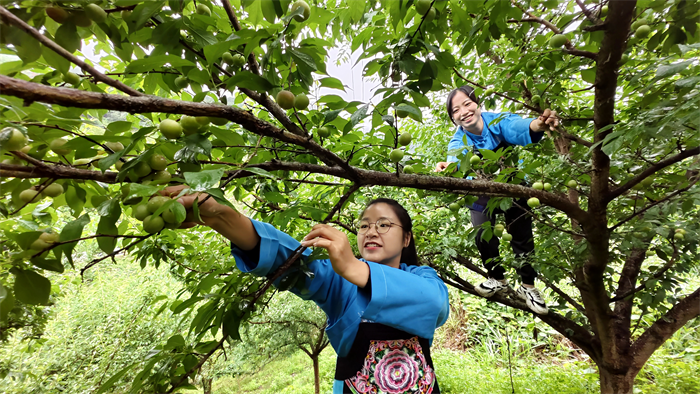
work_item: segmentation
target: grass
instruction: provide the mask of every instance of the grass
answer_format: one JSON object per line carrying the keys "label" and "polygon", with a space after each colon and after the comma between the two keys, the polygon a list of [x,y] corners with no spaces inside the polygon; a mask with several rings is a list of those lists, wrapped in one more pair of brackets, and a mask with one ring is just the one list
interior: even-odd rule
{"label": "grass", "polygon": [[[442,349],[435,349],[433,357],[442,394],[481,394],[512,393],[507,356],[507,352],[495,354],[483,346],[464,352]],[[514,393],[563,394],[596,394],[600,393],[596,366],[587,361],[561,358],[549,358],[543,361],[542,357],[531,354],[520,355],[511,359]],[[271,394],[314,393],[312,362],[304,353],[299,352],[290,357],[269,363],[256,373],[221,377],[214,382],[213,394]],[[652,358],[636,379],[635,394],[671,394],[700,393],[700,362],[695,358],[683,358],[661,349]],[[321,393],[331,393],[335,358],[333,350],[329,347],[320,355]]]}

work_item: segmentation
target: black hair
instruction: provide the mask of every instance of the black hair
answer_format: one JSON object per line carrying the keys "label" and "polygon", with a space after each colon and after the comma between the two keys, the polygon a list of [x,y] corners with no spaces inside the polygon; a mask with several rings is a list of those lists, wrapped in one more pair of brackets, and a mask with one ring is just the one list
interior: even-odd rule
{"label": "black hair", "polygon": [[472,101],[478,105],[480,105],[478,98],[475,93],[475,89],[468,85],[464,85],[457,88],[450,92],[447,98],[446,105],[447,112],[449,117],[453,124],[455,123],[452,117],[453,113],[452,105],[452,101],[457,92],[460,91],[467,95]]}
{"label": "black hair", "polygon": [[401,256],[400,263],[418,266],[419,264],[412,227],[412,221],[406,209],[399,203],[395,200],[387,198],[378,198],[369,202],[363,211],[361,216],[365,214],[363,213],[372,205],[380,203],[384,203],[390,206],[398,218],[405,237],[407,233],[410,237],[409,245],[403,248]]}

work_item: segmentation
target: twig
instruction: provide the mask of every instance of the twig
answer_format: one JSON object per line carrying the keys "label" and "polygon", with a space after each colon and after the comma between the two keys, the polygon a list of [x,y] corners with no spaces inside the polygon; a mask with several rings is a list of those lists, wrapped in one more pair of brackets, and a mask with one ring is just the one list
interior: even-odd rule
{"label": "twig", "polygon": [[626,192],[646,178],[658,171],[664,168],[681,161],[689,157],[700,154],[700,147],[696,147],[684,151],[673,156],[658,162],[643,171],[619,187],[609,192],[609,194],[602,200],[606,203],[611,201]]}
{"label": "twig", "polygon": [[[651,276],[651,279],[656,279],[660,277],[674,265],[679,254],[677,248],[674,243],[674,252],[671,258],[661,269]],[[635,294],[645,288],[646,288],[646,281],[634,289],[620,295],[610,298],[610,302],[618,301],[626,298],[631,295]]]}
{"label": "twig", "polygon": [[96,69],[70,53],[53,41],[44,36],[38,31],[0,5],[0,18],[8,24],[14,25],[27,33],[56,53],[70,61],[89,73],[97,80],[102,82],[132,96],[143,96],[145,95],[119,81],[108,77]]}
{"label": "twig", "polygon": [[133,242],[126,246],[98,259],[93,260],[80,270],[80,274],[83,278],[84,272],[101,261],[114,256],[118,254],[123,251],[127,250],[139,243],[152,236],[156,234],[149,234],[144,236],[140,236],[141,238]]}
{"label": "twig", "polygon": [[595,25],[596,25],[601,22],[600,21],[591,11],[587,9],[582,0],[575,0],[577,4],[581,9],[584,15]]}
{"label": "twig", "polygon": [[641,210],[636,212],[632,215],[617,223],[617,224],[610,228],[610,231],[613,231],[622,225],[634,218],[640,215],[649,209],[666,201],[688,190],[698,182],[700,179],[696,179],[686,187],[677,190],[661,199],[650,204],[646,206]]}
{"label": "twig", "polygon": [[[515,0],[511,0],[512,4],[520,9],[526,14],[537,21],[539,23],[547,27],[556,34],[561,34],[561,30],[549,21],[545,20],[534,15],[526,10],[519,4]],[[565,45],[567,49],[563,51],[573,55],[584,57],[591,59],[595,61],[597,58],[597,54],[592,52],[576,49],[568,39]]]}

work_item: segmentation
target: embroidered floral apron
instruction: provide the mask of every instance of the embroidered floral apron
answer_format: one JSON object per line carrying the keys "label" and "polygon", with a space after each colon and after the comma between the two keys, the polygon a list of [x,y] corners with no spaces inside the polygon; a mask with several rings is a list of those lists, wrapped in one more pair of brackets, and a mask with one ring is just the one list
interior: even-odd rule
{"label": "embroidered floral apron", "polygon": [[359,394],[363,393],[380,394],[398,394],[402,393],[421,394],[439,394],[439,388],[436,381],[432,360],[430,356],[430,346],[428,340],[379,323],[363,322],[359,327],[357,335],[347,356],[338,358],[335,379],[345,381],[343,393]]}

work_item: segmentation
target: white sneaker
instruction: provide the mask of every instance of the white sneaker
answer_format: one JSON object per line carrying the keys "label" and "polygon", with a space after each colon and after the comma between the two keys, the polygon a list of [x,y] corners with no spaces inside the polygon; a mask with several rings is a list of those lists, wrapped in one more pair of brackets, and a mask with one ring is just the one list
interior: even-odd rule
{"label": "white sneaker", "polygon": [[526,302],[528,308],[537,314],[544,315],[548,314],[548,309],[545,303],[541,294],[537,288],[533,287],[531,288],[521,285],[516,291],[516,295],[521,299]]}
{"label": "white sneaker", "polygon": [[483,282],[475,287],[476,292],[483,297],[489,298],[495,294],[508,288],[508,284],[500,281],[490,277],[487,281]]}

